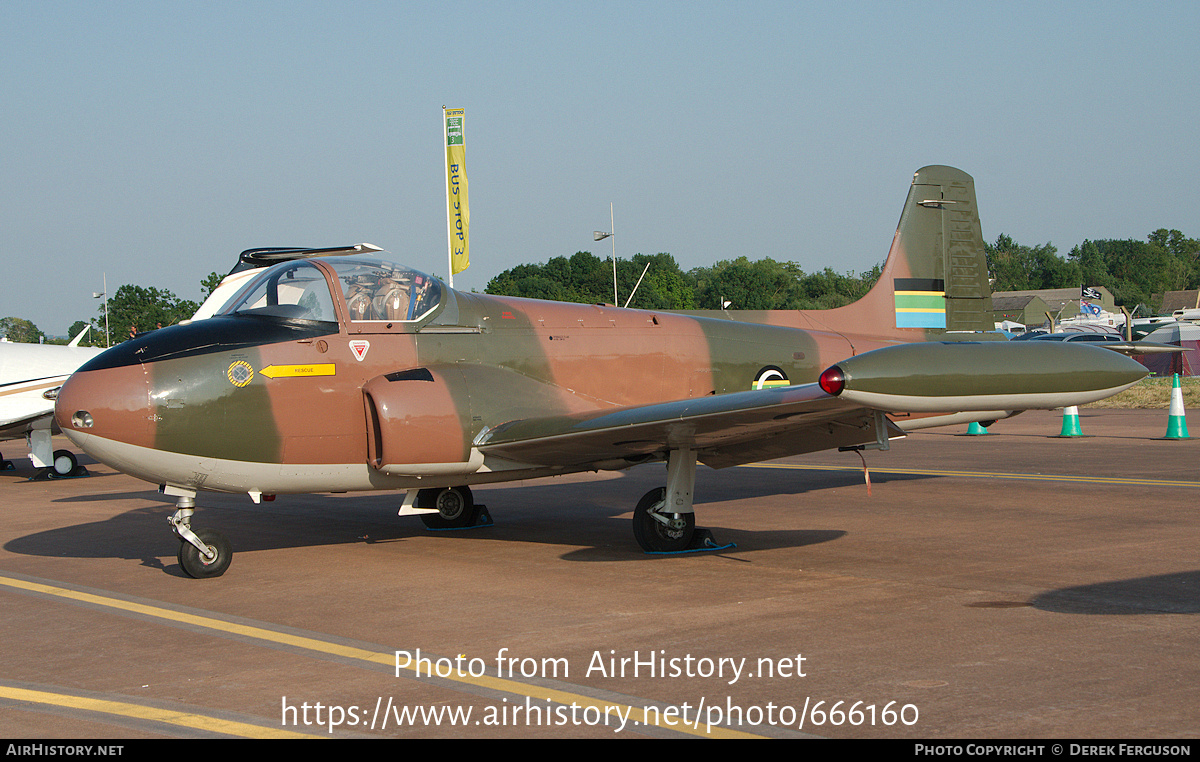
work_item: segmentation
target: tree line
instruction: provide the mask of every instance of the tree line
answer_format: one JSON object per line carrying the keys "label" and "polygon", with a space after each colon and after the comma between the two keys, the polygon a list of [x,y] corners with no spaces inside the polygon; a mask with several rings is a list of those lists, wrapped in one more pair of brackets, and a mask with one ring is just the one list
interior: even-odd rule
{"label": "tree line", "polygon": [[[1163,228],[1150,233],[1145,240],[1086,240],[1062,257],[1050,242],[1036,247],[1018,244],[1008,235],[1000,234],[995,243],[984,243],[993,292],[1105,286],[1114,296],[1117,305],[1156,314],[1165,292],[1200,288],[1200,240]],[[863,273],[838,273],[829,268],[808,274],[796,262],[778,262],[768,257],[751,263],[745,256],[684,272],[668,253],[651,256],[638,254],[630,260],[617,260],[617,283],[622,305],[648,262],[650,266],[629,307],[648,309],[719,309],[727,302],[730,309],[755,310],[782,309],[826,309],[842,306],[862,297],[879,279],[882,263]],[[583,251],[569,257],[556,257],[543,264],[523,264],[500,273],[488,283],[485,293],[588,303],[612,302],[612,262]]]}
{"label": "tree line", "polygon": [[1164,292],[1200,289],[1200,240],[1189,238],[1177,230],[1158,229],[1147,236],[1147,240],[1086,240],[1072,249],[1066,258],[1060,257],[1051,243],[1033,247],[1016,244],[1009,236],[1001,234],[995,244],[985,244],[989,270],[993,278],[993,292],[1018,291],[1090,286],[1104,286],[1113,294],[1117,305],[1128,307],[1131,311],[1140,306],[1153,315],[1158,312]]}
{"label": "tree line", "polygon": [[[779,262],[770,258],[751,261],[745,256],[684,272],[669,253],[651,255],[638,254],[628,260],[616,260],[617,299],[632,308],[669,310],[720,309],[727,303],[730,309],[758,310],[781,309],[822,309],[845,305],[863,296],[879,278],[881,265],[866,273],[837,273],[829,268],[817,273],[806,273],[795,262]],[[570,257],[554,257],[544,264],[522,264],[494,276],[484,289],[489,294],[585,303],[613,303],[613,261],[581,250]]]}
{"label": "tree line", "polygon": [[[34,343],[65,344],[90,325],[89,331],[80,342],[81,346],[103,347],[109,344],[115,345],[135,334],[174,324],[191,317],[202,302],[221,281],[223,275],[213,272],[201,281],[201,302],[180,298],[169,290],[135,285],[122,285],[97,308],[98,315],[87,320],[76,320],[71,326],[66,337],[51,337],[44,334],[32,321],[17,317],[0,318],[0,335],[13,342]],[[106,329],[105,310],[107,306],[107,322],[108,341],[106,345]]]}
{"label": "tree line", "polygon": [[[730,309],[753,310],[829,309],[851,303],[866,294],[880,277],[882,263],[863,273],[838,273],[829,268],[807,274],[796,262],[780,262],[768,257],[752,262],[746,256],[684,271],[669,253],[641,254],[616,261],[618,301],[633,308],[663,310]],[[1114,294],[1116,305],[1156,313],[1165,291],[1200,289],[1200,240],[1163,228],[1150,233],[1145,240],[1087,240],[1073,248],[1064,259],[1050,242],[1039,246],[1020,245],[1003,233],[994,242],[984,244],[994,292],[1102,286]],[[611,303],[613,296],[612,260],[581,251],[569,257],[557,256],[542,264],[522,264],[495,275],[486,286],[484,293],[583,303]],[[167,289],[123,284],[107,301],[110,344],[142,332],[190,318],[200,303],[178,297]],[[104,304],[90,320],[76,320],[66,338],[49,338],[30,321],[17,317],[0,318],[0,335],[17,342],[65,343],[90,323],[92,329],[81,343],[87,346],[105,346]],[[222,276],[214,271],[201,281],[201,302],[220,283]]]}

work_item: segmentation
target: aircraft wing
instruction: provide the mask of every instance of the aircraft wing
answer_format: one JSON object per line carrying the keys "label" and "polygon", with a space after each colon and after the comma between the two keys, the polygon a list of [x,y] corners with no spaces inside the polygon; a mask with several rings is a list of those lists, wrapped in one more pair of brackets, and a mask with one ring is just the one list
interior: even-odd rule
{"label": "aircraft wing", "polygon": [[1039,342],[928,342],[894,346],[849,358],[826,370],[818,383],[771,388],[639,406],[513,421],[482,431],[473,444],[483,455],[536,465],[619,467],[681,448],[694,450],[700,463],[719,468],[752,461],[877,442],[905,434],[883,414],[904,413],[929,416],[981,411],[1047,409],[1084,404],[1116,393],[1143,379],[1147,370],[1121,354],[1082,345]]}
{"label": "aircraft wing", "polygon": [[36,411],[16,413],[15,414],[0,407],[0,439],[10,439],[22,437],[31,430],[42,428],[53,429],[53,408]]}
{"label": "aircraft wing", "polygon": [[[104,351],[100,348],[0,342],[0,438],[14,438],[24,436],[28,431],[36,429],[51,429],[55,401],[44,396],[51,390],[62,385],[70,374],[86,361]],[[81,331],[76,341],[84,335]]]}
{"label": "aircraft wing", "polygon": [[37,428],[50,429],[53,421],[54,402],[41,396],[46,390],[62,384],[66,376],[49,379],[38,379],[28,382],[9,384],[0,384],[0,439],[23,437],[27,431]]}
{"label": "aircraft wing", "polygon": [[[714,468],[876,441],[876,417],[872,409],[828,394],[816,383],[742,392],[582,414],[527,419],[510,422],[482,432],[475,442],[481,453],[523,463],[553,466],[575,466],[587,463],[630,464],[670,449],[686,448],[696,450],[699,461]],[[887,421],[886,437],[904,436],[903,432]]]}

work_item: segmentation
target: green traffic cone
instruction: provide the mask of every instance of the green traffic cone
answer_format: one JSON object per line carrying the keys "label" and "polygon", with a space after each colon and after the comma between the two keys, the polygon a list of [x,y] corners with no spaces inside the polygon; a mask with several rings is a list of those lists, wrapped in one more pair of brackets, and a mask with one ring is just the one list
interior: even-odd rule
{"label": "green traffic cone", "polygon": [[1059,437],[1078,437],[1083,436],[1079,420],[1078,406],[1070,406],[1063,409],[1062,427]]}
{"label": "green traffic cone", "polygon": [[975,436],[988,434],[987,429],[977,422],[971,422],[968,428],[967,435]]}
{"label": "green traffic cone", "polygon": [[1189,439],[1179,374],[1174,375],[1169,408],[1169,421],[1165,439]]}

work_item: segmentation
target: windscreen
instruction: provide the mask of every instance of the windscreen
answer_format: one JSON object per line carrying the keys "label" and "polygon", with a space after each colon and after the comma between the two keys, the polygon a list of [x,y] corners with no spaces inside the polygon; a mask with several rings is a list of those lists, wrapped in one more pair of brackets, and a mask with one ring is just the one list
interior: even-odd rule
{"label": "windscreen", "polygon": [[263,316],[299,320],[330,322],[336,323],[337,317],[327,282],[322,272],[308,261],[284,262],[267,269],[222,310],[220,314]]}

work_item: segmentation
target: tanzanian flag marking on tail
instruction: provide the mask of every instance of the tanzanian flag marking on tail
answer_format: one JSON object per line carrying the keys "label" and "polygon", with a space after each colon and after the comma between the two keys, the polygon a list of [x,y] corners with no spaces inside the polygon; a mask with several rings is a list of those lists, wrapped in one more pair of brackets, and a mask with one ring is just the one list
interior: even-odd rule
{"label": "tanzanian flag marking on tail", "polygon": [[894,283],[896,326],[900,328],[946,328],[946,313],[944,283],[942,279],[896,278]]}

